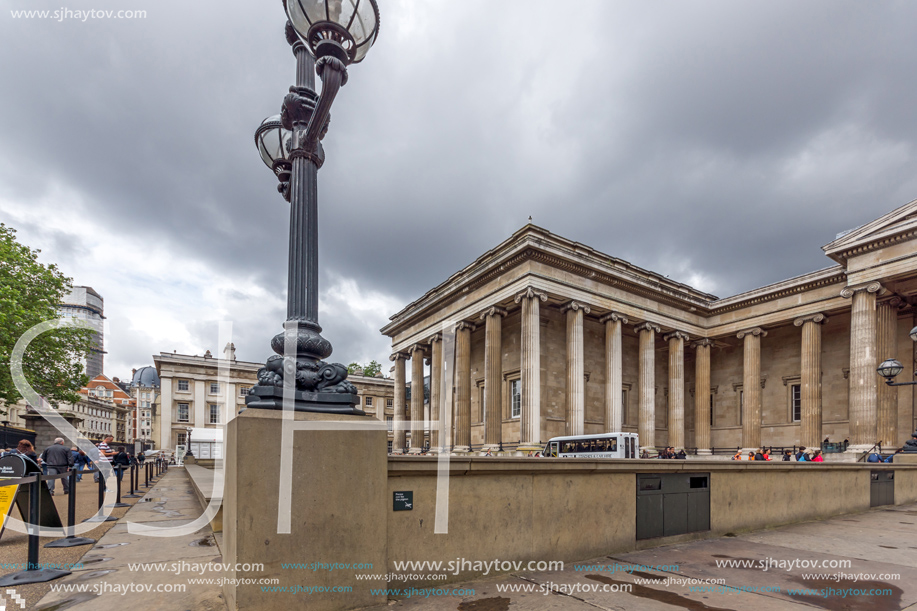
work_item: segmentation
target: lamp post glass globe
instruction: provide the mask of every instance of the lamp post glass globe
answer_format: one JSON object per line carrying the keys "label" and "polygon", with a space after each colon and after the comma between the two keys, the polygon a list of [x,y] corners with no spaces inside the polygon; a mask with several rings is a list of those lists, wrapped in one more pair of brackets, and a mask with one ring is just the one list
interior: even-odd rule
{"label": "lamp post glass globe", "polygon": [[902,372],[904,368],[902,364],[895,359],[887,359],[877,368],[877,372],[889,382]]}
{"label": "lamp post glass globe", "polygon": [[285,162],[289,159],[292,136],[292,132],[283,128],[281,124],[281,118],[278,113],[264,120],[256,131],[255,138],[256,145],[263,161],[270,168],[275,171],[278,163]]}
{"label": "lamp post glass globe", "polygon": [[917,342],[917,326],[916,326],[909,332],[909,336],[912,340],[913,341]]}
{"label": "lamp post glass globe", "polygon": [[376,0],[285,0],[287,15],[297,33],[316,58],[332,54],[346,64],[357,63],[363,59],[377,37],[379,28],[379,14]]}

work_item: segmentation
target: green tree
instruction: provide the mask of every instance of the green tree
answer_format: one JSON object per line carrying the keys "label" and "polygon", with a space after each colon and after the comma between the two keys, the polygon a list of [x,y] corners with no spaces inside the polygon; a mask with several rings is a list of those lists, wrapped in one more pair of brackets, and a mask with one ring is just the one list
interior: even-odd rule
{"label": "green tree", "polygon": [[362,375],[368,377],[373,377],[381,372],[381,365],[373,359],[369,364],[361,365],[356,362],[353,362],[348,365],[348,374],[354,374],[358,369],[362,371]]}
{"label": "green tree", "polygon": [[[71,279],[64,276],[54,264],[44,265],[36,260],[39,252],[19,243],[12,228],[0,223],[0,413],[6,413],[5,406],[15,403],[23,398],[14,385],[11,370],[11,357],[15,344],[24,333],[37,324],[59,318],[58,307],[72,286]],[[55,406],[62,402],[75,402],[79,400],[78,390],[88,382],[81,360],[89,353],[91,342],[91,330],[77,327],[61,327],[41,334],[33,339],[23,357],[23,372],[27,380],[38,393]]]}

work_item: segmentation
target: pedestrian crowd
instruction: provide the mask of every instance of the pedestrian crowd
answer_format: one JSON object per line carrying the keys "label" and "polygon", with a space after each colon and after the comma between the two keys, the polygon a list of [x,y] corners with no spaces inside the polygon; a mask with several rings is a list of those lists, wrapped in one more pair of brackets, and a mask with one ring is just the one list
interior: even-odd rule
{"label": "pedestrian crowd", "polygon": [[[15,448],[8,448],[0,452],[0,457],[15,454],[21,455],[41,468],[43,474],[48,475],[64,474],[72,468],[77,472],[76,479],[81,482],[83,470],[91,470],[99,463],[106,463],[127,468],[133,465],[142,465],[145,459],[142,452],[136,458],[122,445],[116,453],[108,444],[115,439],[110,434],[95,445],[99,451],[99,459],[94,463],[84,451],[76,447],[66,448],[64,438],[56,438],[39,456],[30,440],[22,439]],[[64,495],[69,494],[70,490],[69,477],[61,480]],[[54,495],[56,479],[46,481],[52,497]],[[124,469],[119,469],[117,475],[120,481]],[[99,482],[99,472],[95,471],[94,480]]]}

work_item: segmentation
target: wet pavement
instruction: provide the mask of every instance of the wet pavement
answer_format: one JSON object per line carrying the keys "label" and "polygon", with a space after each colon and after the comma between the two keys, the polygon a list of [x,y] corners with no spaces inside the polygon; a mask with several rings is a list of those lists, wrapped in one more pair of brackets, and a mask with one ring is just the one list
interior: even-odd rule
{"label": "wet pavement", "polygon": [[76,570],[69,576],[54,582],[56,588],[42,598],[34,608],[38,611],[98,611],[102,609],[184,610],[189,609],[205,611],[224,609],[220,586],[215,584],[191,583],[191,579],[218,579],[222,572],[197,569],[222,560],[210,527],[205,523],[191,532],[153,537],[129,531],[129,523],[160,529],[189,525],[201,515],[202,510],[183,469],[172,469],[110,529],[82,559],[83,568]]}
{"label": "wet pavement", "polygon": [[692,611],[805,609],[891,611],[917,608],[917,505],[873,509],[862,513],[746,534],[671,545],[623,554],[613,554],[584,562],[567,563],[562,571],[522,572],[468,583],[416,588],[408,597],[371,610],[491,611],[616,610],[658,610],[687,609]]}

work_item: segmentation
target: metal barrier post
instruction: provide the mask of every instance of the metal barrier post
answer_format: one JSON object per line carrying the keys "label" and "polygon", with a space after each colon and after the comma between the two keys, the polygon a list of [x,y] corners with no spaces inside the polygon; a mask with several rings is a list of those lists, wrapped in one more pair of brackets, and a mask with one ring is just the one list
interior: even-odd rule
{"label": "metal barrier post", "polygon": [[121,502],[121,482],[123,477],[124,465],[119,464],[115,466],[117,484],[116,482],[116,501],[114,504],[108,505],[108,507],[117,508],[129,507],[129,504]]}
{"label": "metal barrier post", "polygon": [[105,482],[100,468],[97,465],[93,471],[99,475],[98,501],[98,510],[96,514],[82,521],[85,522],[97,522],[116,521],[119,519],[114,516],[103,516],[102,511],[104,503],[105,487]]}
{"label": "metal barrier post", "polygon": [[35,474],[35,481],[30,484],[29,497],[28,552],[27,569],[0,578],[0,587],[5,587],[46,582],[72,574],[65,570],[40,568],[39,559],[39,536],[38,532],[40,528],[40,488],[43,484],[41,474]]}
{"label": "metal barrier post", "polygon": [[144,466],[144,470],[145,482],[144,487],[146,488],[150,488],[149,477],[150,466],[151,462],[147,462]]}
{"label": "metal barrier post", "polygon": [[63,538],[48,543],[43,547],[48,548],[64,548],[97,543],[95,539],[74,536],[74,532],[76,508],[76,493],[77,471],[71,468],[69,475],[69,481],[70,491],[68,501],[68,523],[69,535]]}
{"label": "metal barrier post", "polygon": [[136,482],[135,480],[137,476],[136,469],[137,465],[133,464],[130,467],[130,479],[129,494],[123,496],[126,498],[140,498],[139,490],[137,490]]}

